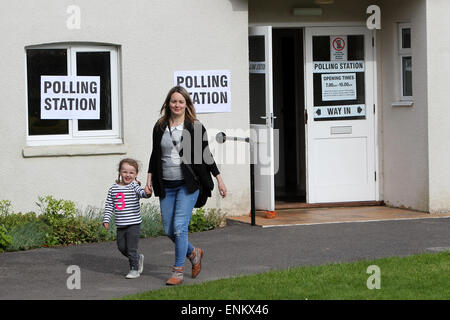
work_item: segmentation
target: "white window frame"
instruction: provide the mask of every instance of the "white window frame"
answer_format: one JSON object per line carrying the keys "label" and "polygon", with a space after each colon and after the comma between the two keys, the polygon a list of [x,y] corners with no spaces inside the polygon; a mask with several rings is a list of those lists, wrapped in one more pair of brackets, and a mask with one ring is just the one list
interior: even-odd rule
{"label": "white window frame", "polygon": [[110,55],[111,87],[111,102],[112,130],[102,130],[78,131],[78,120],[68,120],[68,134],[42,135],[29,135],[28,106],[28,84],[27,86],[28,72],[27,67],[25,67],[26,74],[25,73],[26,87],[26,130],[27,146],[59,145],[78,144],[114,144],[123,143],[121,135],[120,90],[119,63],[119,49],[114,46],[105,46],[85,44],[56,44],[52,45],[48,45],[30,46],[25,48],[25,66],[27,57],[26,49],[67,49],[67,57],[68,75],[76,75],[76,52],[103,52],[108,51]]}
{"label": "white window frame", "polygon": [[[403,101],[412,101],[413,99],[413,95],[409,96],[405,96],[404,93],[403,70],[403,58],[407,58],[407,57],[411,58],[411,62],[412,60],[412,48],[405,48],[403,46],[402,42],[403,38],[402,31],[405,29],[410,29],[411,39],[412,35],[411,23],[399,23],[398,26],[398,43],[399,59],[400,81],[400,100]],[[412,43],[412,39],[411,40]]]}

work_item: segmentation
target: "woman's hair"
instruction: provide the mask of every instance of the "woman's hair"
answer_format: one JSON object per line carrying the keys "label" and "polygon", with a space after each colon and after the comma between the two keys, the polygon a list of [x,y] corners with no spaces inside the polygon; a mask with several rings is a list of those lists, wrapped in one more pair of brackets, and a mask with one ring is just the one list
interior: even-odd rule
{"label": "woman's hair", "polygon": [[[118,172],[119,172],[117,180],[114,182],[119,183],[121,182],[120,171],[122,167],[123,164],[126,163],[135,168],[137,174],[139,171],[139,165],[137,161],[131,158],[125,158],[121,160],[118,167]],[[136,179],[137,183],[141,186],[141,182],[140,181]]]}
{"label": "woman's hair", "polygon": [[183,96],[186,102],[185,117],[185,121],[188,121],[192,123],[197,119],[195,109],[191,98],[189,94],[186,89],[180,86],[176,86],[170,89],[162,106],[160,111],[161,117],[157,122],[162,130],[164,130],[165,125],[168,123],[171,115],[170,104],[171,97],[173,93],[177,92]]}

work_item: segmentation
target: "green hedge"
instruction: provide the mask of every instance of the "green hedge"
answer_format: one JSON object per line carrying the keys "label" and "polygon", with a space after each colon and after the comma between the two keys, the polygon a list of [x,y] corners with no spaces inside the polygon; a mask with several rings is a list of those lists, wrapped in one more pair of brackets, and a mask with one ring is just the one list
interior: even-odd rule
{"label": "green hedge", "polygon": [[[33,248],[62,245],[67,245],[115,240],[117,235],[113,218],[110,224],[110,228],[106,229],[102,227],[103,209],[88,207],[83,211],[77,210],[74,202],[62,199],[58,200],[51,196],[40,197],[36,204],[39,209],[39,215],[34,212],[22,213],[13,213],[10,200],[0,200],[0,252],[7,251],[27,250]],[[219,209],[201,209],[194,210],[189,228],[190,232],[210,230],[224,225],[226,215]],[[149,203],[143,203],[141,207],[142,220],[141,229],[141,237],[153,237],[164,235],[159,208]]]}

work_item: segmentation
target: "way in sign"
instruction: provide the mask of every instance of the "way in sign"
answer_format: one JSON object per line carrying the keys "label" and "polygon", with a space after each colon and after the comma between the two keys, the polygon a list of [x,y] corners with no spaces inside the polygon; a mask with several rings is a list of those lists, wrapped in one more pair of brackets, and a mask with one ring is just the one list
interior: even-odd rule
{"label": "way in sign", "polygon": [[[333,107],[331,108],[327,108],[328,115],[334,115],[351,114],[351,108],[349,107]],[[343,110],[343,114],[342,112]]]}

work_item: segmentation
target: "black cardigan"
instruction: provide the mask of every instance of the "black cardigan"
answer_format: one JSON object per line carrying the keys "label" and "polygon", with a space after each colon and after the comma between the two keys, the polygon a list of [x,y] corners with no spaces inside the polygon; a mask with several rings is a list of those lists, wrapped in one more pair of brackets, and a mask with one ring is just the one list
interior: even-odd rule
{"label": "black cardigan", "polygon": [[[217,167],[209,148],[207,135],[205,127],[197,119],[193,124],[188,121],[184,121],[184,129],[182,135],[181,150],[180,154],[182,158],[181,168],[188,192],[191,193],[199,189],[199,185],[195,180],[191,172],[186,166],[190,165],[202,184],[204,192],[210,197],[214,185],[211,174],[215,177],[220,173]],[[154,194],[161,198],[165,198],[165,188],[163,187],[162,176],[161,142],[166,126],[162,130],[157,122],[153,129],[153,136],[152,134],[153,144],[152,151],[149,163],[148,173],[152,173],[152,182]]]}

